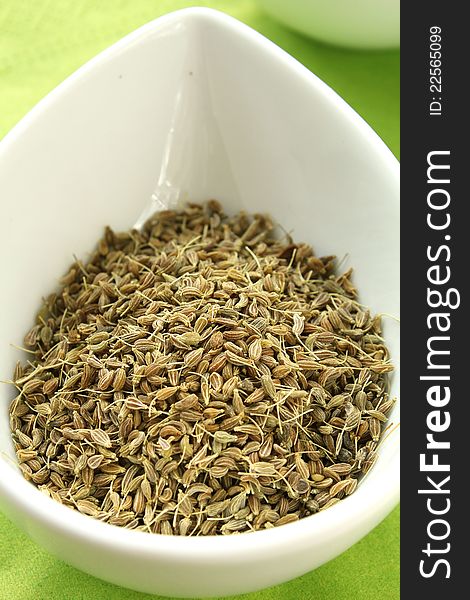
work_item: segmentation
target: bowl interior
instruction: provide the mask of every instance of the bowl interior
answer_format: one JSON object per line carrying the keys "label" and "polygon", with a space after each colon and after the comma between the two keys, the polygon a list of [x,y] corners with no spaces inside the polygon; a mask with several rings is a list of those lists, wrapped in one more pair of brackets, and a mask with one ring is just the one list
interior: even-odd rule
{"label": "bowl interior", "polygon": [[[151,210],[186,200],[220,199],[230,212],[243,208],[251,212],[269,212],[296,240],[310,242],[318,254],[335,254],[342,259],[342,269],[353,265],[361,302],[378,312],[399,316],[398,228],[398,181],[396,161],[380,140],[358,116],[323,83],[279,49],[241,24],[235,29],[231,19],[214,20],[203,15],[196,17],[169,16],[138,30],[86,65],[46,98],[2,142],[0,152],[0,249],[3,286],[0,315],[0,379],[9,379],[21,351],[15,348],[31,325],[42,296],[53,290],[74,256],[85,258],[107,223],[116,229],[128,229]],[[0,469],[16,463],[10,438],[7,409],[13,391],[3,384],[0,388]],[[398,431],[393,431],[381,445],[379,461],[362,485],[369,486],[392,469],[397,472]],[[393,318],[386,318],[384,332],[394,363],[398,365],[398,327]],[[394,376],[392,395],[398,388],[398,375]],[[391,419],[398,421],[398,404]]]}

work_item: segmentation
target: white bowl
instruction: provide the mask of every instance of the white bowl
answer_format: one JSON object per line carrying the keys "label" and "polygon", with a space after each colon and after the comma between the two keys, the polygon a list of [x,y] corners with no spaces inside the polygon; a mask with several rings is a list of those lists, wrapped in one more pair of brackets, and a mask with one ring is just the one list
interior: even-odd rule
{"label": "white bowl", "polygon": [[399,47],[400,34],[400,0],[288,0],[258,0],[266,12],[293,29],[327,43],[366,49]]}
{"label": "white bowl", "polygon": [[[269,41],[235,20],[216,11],[197,8],[173,13],[140,28],[85,65],[43,100],[0,143],[0,245],[3,288],[0,311],[0,379],[8,379],[20,354],[10,343],[20,343],[43,296],[57,285],[57,280],[71,262],[72,255],[85,256],[107,223],[120,230],[133,226],[156,188],[159,203],[187,196],[197,200],[217,197],[231,210],[267,211],[294,233],[296,239],[312,242],[319,255],[335,253],[357,268],[355,279],[362,298],[373,310],[398,315],[398,163],[370,127],[322,81]],[[16,464],[8,423],[9,386],[2,386],[0,425],[0,508],[38,543],[68,563],[105,580],[145,592],[174,596],[216,596],[252,591],[297,577],[341,553],[377,525],[398,502],[398,430],[390,434],[381,446],[378,463],[352,496],[316,516],[271,530],[226,537],[189,538],[154,535],[127,530],[101,523],[52,501],[23,479]],[[398,363],[398,326],[389,319],[384,333],[394,359]],[[399,378],[395,375],[392,393],[396,393]],[[398,421],[398,405],[391,419]]]}

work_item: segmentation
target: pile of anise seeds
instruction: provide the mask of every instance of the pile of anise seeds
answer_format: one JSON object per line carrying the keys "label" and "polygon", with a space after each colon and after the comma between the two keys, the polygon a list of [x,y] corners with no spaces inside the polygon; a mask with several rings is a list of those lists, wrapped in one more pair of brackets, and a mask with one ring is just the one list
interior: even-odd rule
{"label": "pile of anise seeds", "polygon": [[87,515],[118,526],[162,534],[191,535],[228,534],[268,528],[292,522],[329,507],[355,491],[359,477],[372,467],[384,424],[393,402],[388,395],[388,374],[392,369],[380,329],[380,319],[357,302],[349,271],[339,277],[334,271],[334,257],[317,258],[309,245],[276,236],[270,217],[241,213],[228,218],[217,201],[187,205],[183,210],[159,212],[142,229],[117,234],[108,228],[87,263],[76,261],[62,280],[62,289],[46,298],[25,341],[30,360],[16,366],[14,381],[18,394],[10,406],[11,428],[19,464],[24,476],[52,498]]}

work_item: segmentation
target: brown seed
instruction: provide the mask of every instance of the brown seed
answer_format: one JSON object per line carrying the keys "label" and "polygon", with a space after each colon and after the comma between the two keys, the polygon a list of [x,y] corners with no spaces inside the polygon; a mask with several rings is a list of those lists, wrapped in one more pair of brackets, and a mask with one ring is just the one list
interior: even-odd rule
{"label": "brown seed", "polygon": [[253,361],[251,359],[240,356],[228,350],[225,354],[226,358],[231,364],[239,366],[249,366],[251,365]]}
{"label": "brown seed", "polygon": [[114,390],[119,391],[123,390],[125,386],[126,382],[126,373],[124,369],[120,368],[115,371],[113,382],[113,386]]}
{"label": "brown seed", "polygon": [[53,394],[57,389],[59,384],[59,379],[56,377],[54,377],[44,382],[43,386],[42,391],[44,395],[49,396]]}
{"label": "brown seed", "polygon": [[224,337],[222,333],[219,331],[215,331],[212,335],[210,339],[210,344],[211,348],[215,349],[219,348],[223,345],[224,341]]}
{"label": "brown seed", "polygon": [[265,392],[263,388],[259,388],[255,390],[245,399],[246,404],[254,404],[262,400],[265,396]]}
{"label": "brown seed", "polygon": [[271,476],[276,475],[277,471],[273,464],[266,462],[260,461],[254,463],[250,465],[250,471],[258,475],[267,476]]}
{"label": "brown seed", "polygon": [[261,340],[257,339],[251,343],[248,349],[249,358],[255,362],[258,362],[261,357],[262,353],[262,349]]}
{"label": "brown seed", "polygon": [[371,418],[369,421],[369,428],[371,436],[373,441],[378,441],[380,437],[381,433],[381,422],[379,419],[375,418]]}
{"label": "brown seed", "polygon": [[275,527],[282,525],[294,522],[299,520],[299,516],[295,513],[291,513],[279,518],[275,523]]}
{"label": "brown seed", "polygon": [[273,399],[276,399],[276,389],[270,375],[262,375],[261,377],[261,381],[264,392]]}
{"label": "brown seed", "polygon": [[174,386],[170,387],[167,387],[157,391],[154,397],[158,400],[166,400],[170,398],[178,391],[178,387]]}
{"label": "brown seed", "polygon": [[199,363],[202,358],[204,352],[204,348],[199,348],[197,349],[189,352],[185,355],[184,360],[185,365],[189,368],[193,367]]}
{"label": "brown seed", "polygon": [[292,333],[295,335],[299,335],[303,332],[305,323],[305,319],[302,314],[301,316],[299,313],[294,313],[293,316],[293,322]]}
{"label": "brown seed", "polygon": [[84,500],[78,500],[76,504],[77,509],[84,514],[94,517],[98,516],[100,511],[97,507],[92,501],[83,499]]}
{"label": "brown seed", "polygon": [[90,429],[90,435],[91,441],[97,444],[106,448],[110,448],[112,445],[112,443],[108,434],[108,433],[100,429]]}
{"label": "brown seed", "polygon": [[102,373],[99,378],[97,386],[99,390],[104,391],[106,390],[112,385],[114,377],[114,373],[113,371],[109,371],[106,369],[102,369]]}
{"label": "brown seed", "polygon": [[100,466],[104,459],[104,455],[94,455],[90,457],[89,457],[87,462],[88,468],[89,466],[92,470],[96,469]]}
{"label": "brown seed", "polygon": [[221,371],[227,362],[227,358],[226,353],[220,353],[217,357],[213,359],[208,370],[212,373]]}
{"label": "brown seed", "polygon": [[259,451],[259,456],[264,459],[269,457],[271,454],[273,446],[273,440],[271,436],[269,436],[263,443],[260,448]]}

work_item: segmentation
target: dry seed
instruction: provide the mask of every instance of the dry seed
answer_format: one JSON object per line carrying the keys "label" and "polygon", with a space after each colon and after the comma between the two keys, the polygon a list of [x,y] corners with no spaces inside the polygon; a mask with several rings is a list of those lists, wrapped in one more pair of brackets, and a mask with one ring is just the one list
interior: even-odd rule
{"label": "dry seed", "polygon": [[299,520],[299,515],[292,513],[293,514],[288,514],[279,518],[275,523],[275,527],[285,524],[294,522],[298,520]]}
{"label": "dry seed", "polygon": [[220,443],[223,444],[227,444],[231,443],[236,442],[238,441],[238,437],[236,435],[232,435],[228,433],[225,431],[216,431],[214,435],[214,437],[215,441]]}
{"label": "dry seed", "polygon": [[88,458],[87,463],[88,467],[92,469],[96,469],[100,466],[104,459],[104,455],[93,455]]}
{"label": "dry seed", "polygon": [[155,393],[155,397],[157,400],[161,400],[163,401],[168,399],[172,397],[178,391],[178,387],[176,386],[172,386],[170,387],[166,387],[159,390]]}
{"label": "dry seed", "polygon": [[108,433],[102,430],[98,429],[93,429],[89,431],[90,435],[91,441],[97,444],[106,448],[110,448],[112,445],[112,443]]}
{"label": "dry seed", "polygon": [[260,461],[254,463],[250,465],[250,471],[258,475],[267,476],[271,476],[276,475],[276,470],[273,464],[266,462]]}

